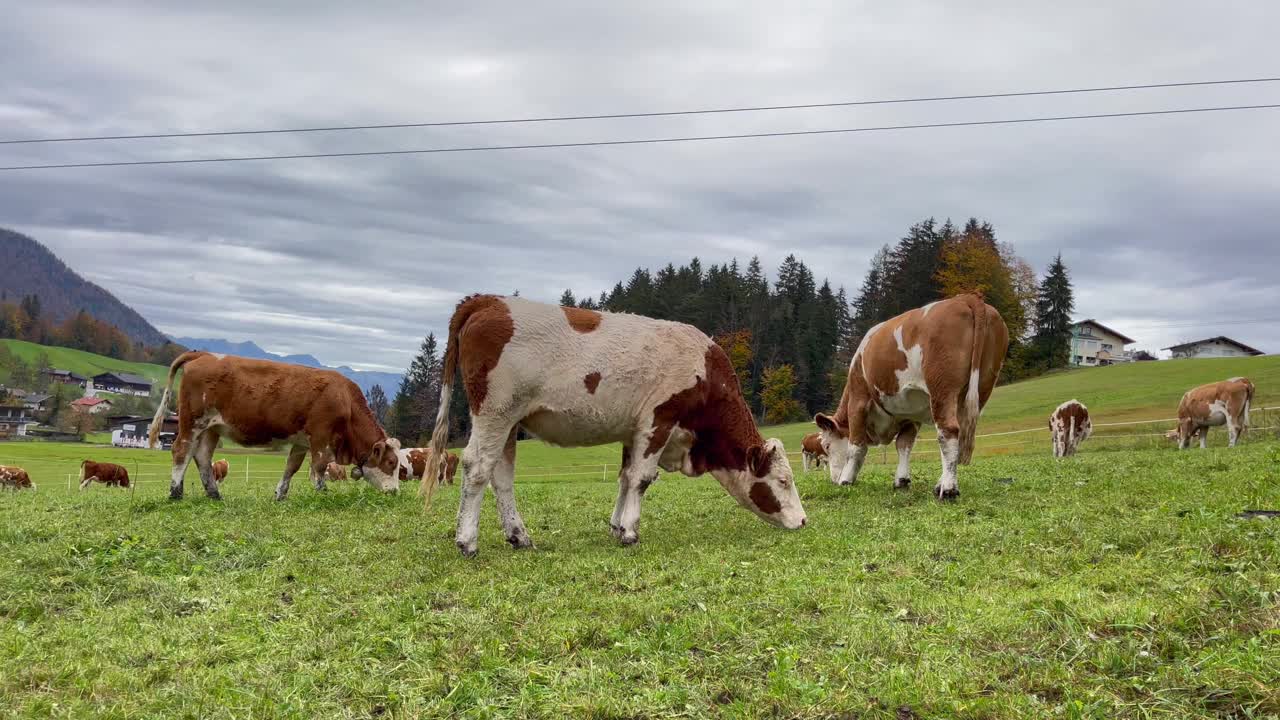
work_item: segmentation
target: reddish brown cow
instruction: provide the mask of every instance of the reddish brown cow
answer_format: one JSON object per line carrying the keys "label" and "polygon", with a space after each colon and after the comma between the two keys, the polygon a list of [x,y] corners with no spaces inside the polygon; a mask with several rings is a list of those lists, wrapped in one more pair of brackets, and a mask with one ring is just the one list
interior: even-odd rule
{"label": "reddish brown cow", "polygon": [[130,479],[127,469],[121,465],[109,463],[100,463],[87,459],[81,462],[80,489],[84,490],[93,482],[99,482],[105,485],[126,488],[130,486]]}
{"label": "reddish brown cow", "polygon": [[1008,346],[1008,329],[1001,316],[978,295],[965,294],[932,303],[877,324],[866,333],[852,359],[841,403],[833,417],[819,413],[815,418],[829,454],[831,479],[840,486],[854,483],[870,446],[895,442],[899,458],[894,487],[904,488],[910,485],[910,455],[921,423],[933,423],[937,429],[944,470],[934,492],[940,500],[958,498],[957,466],[970,463],[978,418],[995,386]]}
{"label": "reddish brown cow", "polygon": [[[410,448],[401,451],[400,479],[404,480],[410,477],[421,480],[433,451],[429,448]],[[458,465],[458,456],[452,453],[446,453],[445,463],[441,465],[440,474],[436,482],[452,484],[455,478]]]}
{"label": "reddish brown cow", "polygon": [[345,481],[348,479],[345,467],[335,462],[330,462],[325,469],[325,473],[330,480],[335,481]]}
{"label": "reddish brown cow", "polygon": [[229,464],[227,460],[223,459],[219,459],[213,463],[212,469],[215,481],[220,484],[225,480],[229,472]]}
{"label": "reddish brown cow", "polygon": [[35,489],[28,474],[23,468],[12,466],[4,466],[0,465],[0,489],[11,489],[15,491],[23,489]]}
{"label": "reddish brown cow", "polygon": [[1055,457],[1068,457],[1075,454],[1080,443],[1091,435],[1092,425],[1087,407],[1075,399],[1062,403],[1049,418],[1049,427],[1051,432]]}
{"label": "reddish brown cow", "polygon": [[168,382],[150,429],[149,444],[154,448],[177,372],[185,371],[178,395],[179,426],[172,448],[171,499],[182,499],[185,468],[194,459],[207,495],[215,500],[221,497],[212,470],[212,454],[223,434],[242,446],[262,446],[277,441],[292,441],[292,448],[275,495],[277,500],[286,499],[291,479],[311,451],[311,478],[317,490],[324,490],[324,469],[330,461],[357,466],[353,472],[383,492],[398,490],[399,480],[396,476],[398,441],[388,438],[372,414],[359,387],[336,371],[201,352],[184,352],[170,366]]}
{"label": "reddish brown cow", "polygon": [[1207,435],[1210,427],[1227,425],[1230,447],[1234,447],[1238,439],[1247,429],[1249,422],[1249,412],[1255,388],[1251,381],[1242,377],[1235,377],[1228,380],[1204,385],[1193,389],[1184,394],[1178,408],[1178,425],[1176,429],[1179,449],[1187,449],[1195,435],[1199,435],[1201,449],[1207,446]]}
{"label": "reddish brown cow", "polygon": [[802,442],[802,457],[803,467],[806,472],[812,469],[819,469],[827,460],[827,453],[825,448],[822,443],[821,434],[817,432],[813,432],[803,437]]}

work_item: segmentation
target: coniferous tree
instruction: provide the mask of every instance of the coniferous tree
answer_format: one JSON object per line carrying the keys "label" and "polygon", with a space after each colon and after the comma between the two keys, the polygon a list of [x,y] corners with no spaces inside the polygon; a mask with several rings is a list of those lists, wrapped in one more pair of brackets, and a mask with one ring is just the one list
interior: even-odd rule
{"label": "coniferous tree", "polygon": [[559,304],[564,307],[574,307],[578,304],[572,291],[568,289],[566,289],[561,296]]}
{"label": "coniferous tree", "polygon": [[1074,307],[1073,291],[1068,271],[1059,253],[1050,264],[1040,285],[1036,304],[1035,333],[1033,339],[1037,359],[1045,369],[1065,368],[1070,360],[1071,318]]}
{"label": "coniferous tree", "polygon": [[378,423],[381,425],[386,425],[389,406],[388,398],[380,384],[375,384],[370,389],[368,396],[368,405]]}

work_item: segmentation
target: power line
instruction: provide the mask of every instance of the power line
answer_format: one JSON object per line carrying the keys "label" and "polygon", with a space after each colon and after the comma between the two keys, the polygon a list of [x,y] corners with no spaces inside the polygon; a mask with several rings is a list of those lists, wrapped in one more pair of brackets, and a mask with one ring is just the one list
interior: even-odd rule
{"label": "power line", "polygon": [[486,146],[474,146],[372,151],[201,158],[162,160],[119,161],[9,166],[0,166],[0,171],[8,171],[156,165],[172,165],[255,161],[384,156],[591,147],[657,144],[723,140],[807,136],[861,133],[888,131],[1021,124],[1093,119],[1102,119],[1280,108],[1280,104],[1228,106],[1145,111],[956,122],[813,130],[617,140]]}
{"label": "power line", "polygon": [[381,124],[217,131],[180,132],[0,140],[0,145],[175,138],[231,136],[349,131],[507,124],[517,124],[701,115],[900,104],[1094,93],[1157,89],[1280,82],[1280,77],[1257,78],[1146,84],[926,97],[846,101],[818,103],[757,106],[669,111],[533,117],[526,118]]}

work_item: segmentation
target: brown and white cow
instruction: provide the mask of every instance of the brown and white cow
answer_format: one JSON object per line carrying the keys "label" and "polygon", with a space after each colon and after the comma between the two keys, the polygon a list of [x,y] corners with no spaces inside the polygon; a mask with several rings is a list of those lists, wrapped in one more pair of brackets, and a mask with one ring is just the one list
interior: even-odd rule
{"label": "brown and white cow", "polygon": [[212,470],[212,454],[223,434],[243,446],[262,446],[277,441],[289,441],[293,444],[274,497],[285,500],[291,479],[311,451],[310,476],[317,490],[325,490],[324,470],[330,461],[356,466],[352,474],[360,474],[372,486],[386,492],[398,490],[400,481],[396,476],[398,441],[388,438],[372,414],[359,387],[335,371],[204,352],[184,352],[170,366],[168,382],[150,429],[149,444],[154,448],[176,374],[181,369],[185,373],[178,394],[179,427],[172,447],[171,499],[182,499],[185,468],[194,459],[207,495],[215,500],[221,497]]}
{"label": "brown and white cow", "polygon": [[806,472],[812,469],[817,469],[827,462],[827,453],[822,444],[821,433],[815,432],[804,436],[802,440],[802,458],[803,468]]}
{"label": "brown and white cow", "polygon": [[227,460],[223,459],[219,459],[213,463],[212,468],[214,479],[219,485],[227,478],[229,471],[229,464]]}
{"label": "brown and white cow", "polygon": [[345,467],[336,462],[329,462],[325,469],[325,473],[329,480],[334,481],[345,481],[348,479]]}
{"label": "brown and white cow", "polygon": [[36,489],[31,481],[28,473],[23,468],[14,466],[4,466],[0,465],[0,489],[11,489],[15,491],[23,489]]}
{"label": "brown and white cow", "polygon": [[967,294],[931,303],[880,323],[866,333],[852,359],[843,396],[835,415],[818,414],[815,418],[829,455],[831,481],[843,486],[855,482],[870,446],[895,442],[899,458],[894,487],[904,488],[910,485],[910,454],[921,423],[932,423],[937,427],[943,467],[935,493],[940,500],[958,497],[957,466],[971,462],[977,420],[995,386],[1008,346],[1008,329],[998,312],[976,295]]}
{"label": "brown and white cow", "polygon": [[761,438],[726,353],[703,333],[689,325],[626,314],[607,313],[536,303],[516,297],[478,295],[462,300],[451,318],[442,376],[441,403],[422,489],[428,503],[444,458],[451,387],[460,367],[471,413],[472,429],[462,460],[464,468],[456,542],[464,556],[476,555],[480,503],[487,484],[493,486],[506,539],[517,549],[533,545],[514,500],[513,483],[518,428],[557,446],[592,446],[620,442],[624,448],[618,495],[610,527],[623,545],[637,543],[642,495],[663,469],[693,476],[710,473],[737,502],[772,524],[795,530],[807,522],[782,442]]}
{"label": "brown and white cow", "polygon": [[1209,427],[1227,425],[1230,447],[1234,447],[1238,439],[1247,429],[1249,422],[1249,412],[1255,388],[1251,381],[1241,376],[1200,386],[1185,393],[1178,406],[1178,424],[1176,430],[1179,449],[1186,449],[1198,433],[1201,449],[1206,447]]}
{"label": "brown and white cow", "polygon": [[1055,457],[1068,457],[1075,454],[1080,444],[1090,436],[1092,431],[1091,421],[1087,407],[1077,400],[1073,399],[1060,404],[1049,418],[1049,424]]}
{"label": "brown and white cow", "polygon": [[[420,480],[423,476],[432,453],[431,448],[411,448],[401,450],[401,456],[400,479],[404,480],[410,477]],[[456,454],[446,452],[446,461],[441,465],[440,474],[437,480],[438,484],[453,484],[456,474],[459,460]]]}
{"label": "brown and white cow", "polygon": [[80,490],[84,490],[93,482],[100,482],[107,486],[126,488],[130,487],[130,479],[127,469],[121,465],[110,463],[100,463],[87,459],[81,462],[80,485]]}

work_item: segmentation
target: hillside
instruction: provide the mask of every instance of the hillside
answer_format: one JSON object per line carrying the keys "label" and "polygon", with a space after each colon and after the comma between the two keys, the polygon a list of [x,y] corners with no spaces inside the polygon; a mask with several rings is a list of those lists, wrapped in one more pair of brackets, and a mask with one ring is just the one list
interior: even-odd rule
{"label": "hillside", "polygon": [[223,339],[176,337],[171,341],[193,350],[202,350],[250,358],[271,360],[296,364],[310,367],[335,370],[355,383],[367,394],[374,385],[381,385],[385,393],[390,397],[394,396],[403,376],[393,373],[356,370],[347,366],[334,367],[325,365],[311,355],[281,355],[264,350],[253,341],[233,342]]}
{"label": "hillside", "polygon": [[83,309],[97,319],[120,328],[133,342],[155,347],[166,343],[166,337],[138,313],[101,287],[83,278],[36,240],[16,232],[0,229],[0,286],[11,301],[15,301],[25,295],[35,295],[39,297],[43,313],[57,324]]}
{"label": "hillside", "polygon": [[[91,353],[61,347],[45,346],[23,341],[0,339],[0,345],[7,348],[26,363],[33,364],[42,353],[47,355],[50,365],[59,369],[69,370],[88,377],[105,371],[126,372],[146,377],[158,384],[163,384],[168,370],[165,366],[119,360]],[[0,367],[0,381],[8,380],[8,369]]]}

